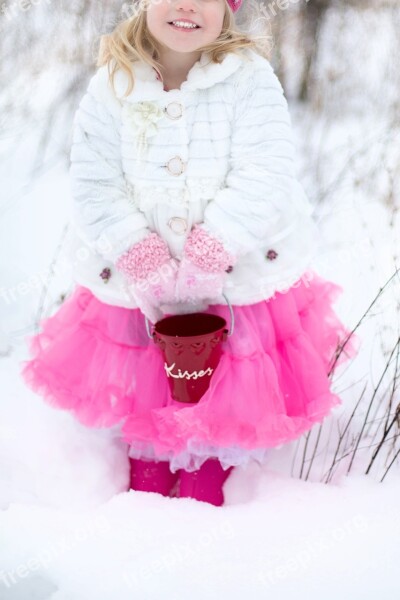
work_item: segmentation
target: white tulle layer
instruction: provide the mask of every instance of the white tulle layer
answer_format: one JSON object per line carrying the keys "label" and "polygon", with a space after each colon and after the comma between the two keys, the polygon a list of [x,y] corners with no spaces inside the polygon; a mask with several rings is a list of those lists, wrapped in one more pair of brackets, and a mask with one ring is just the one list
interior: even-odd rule
{"label": "white tulle layer", "polygon": [[246,467],[251,460],[255,461],[262,466],[266,461],[271,448],[256,448],[249,450],[237,447],[224,448],[220,447],[202,444],[197,444],[193,441],[189,441],[186,450],[176,455],[167,452],[163,455],[155,454],[151,444],[144,444],[140,446],[129,446],[129,456],[132,458],[150,460],[164,460],[170,462],[170,470],[174,473],[180,469],[190,472],[197,470],[210,457],[217,458],[225,471],[232,466],[237,466]]}

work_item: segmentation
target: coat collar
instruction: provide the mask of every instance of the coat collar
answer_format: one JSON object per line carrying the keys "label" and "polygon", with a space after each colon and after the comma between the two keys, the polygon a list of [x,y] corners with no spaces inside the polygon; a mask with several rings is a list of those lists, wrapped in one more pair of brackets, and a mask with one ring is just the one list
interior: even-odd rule
{"label": "coat collar", "polygon": [[[200,58],[193,66],[189,72],[187,78],[182,84],[179,90],[172,90],[172,92],[181,93],[194,91],[208,88],[224,80],[234,73],[246,59],[249,60],[254,52],[250,49],[246,48],[239,50],[239,54],[233,53],[226,53],[220,63],[214,63],[211,59],[209,53],[203,52]],[[143,99],[150,100],[158,97],[163,93],[171,93],[164,91],[162,82],[157,77],[157,73],[154,68],[147,63],[142,61],[134,61],[132,64],[135,80],[135,86],[133,90],[129,95],[124,98],[128,101],[135,102]],[[119,69],[115,75],[115,87],[117,95],[121,100],[127,86],[128,80],[126,74]]]}

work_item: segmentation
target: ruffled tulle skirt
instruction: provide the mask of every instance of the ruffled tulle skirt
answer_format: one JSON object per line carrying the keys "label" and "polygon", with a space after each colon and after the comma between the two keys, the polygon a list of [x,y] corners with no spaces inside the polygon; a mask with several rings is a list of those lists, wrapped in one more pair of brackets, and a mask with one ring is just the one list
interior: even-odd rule
{"label": "ruffled tulle skirt", "polygon": [[[313,274],[301,279],[288,290],[256,304],[233,307],[235,320],[234,332],[223,345],[222,357],[210,380],[210,386],[197,404],[185,404],[172,398],[161,351],[147,335],[143,314],[138,310],[104,304],[80,284],[54,315],[42,321],[39,333],[27,339],[32,357],[22,365],[22,375],[26,383],[53,407],[70,411],[80,422],[89,427],[108,427],[120,423],[122,438],[130,444],[129,455],[134,458],[156,458],[170,461],[172,471],[198,469],[207,458],[218,457],[224,468],[245,464],[252,458],[262,463],[269,448],[294,440],[323,420],[342,400],[330,390],[331,382],[328,375],[334,365],[339,366],[357,353],[359,339],[352,334],[338,357],[336,353],[350,334],[333,310],[333,304],[343,290],[340,286]],[[222,316],[229,325],[230,317],[227,305],[211,305],[205,312]]]}

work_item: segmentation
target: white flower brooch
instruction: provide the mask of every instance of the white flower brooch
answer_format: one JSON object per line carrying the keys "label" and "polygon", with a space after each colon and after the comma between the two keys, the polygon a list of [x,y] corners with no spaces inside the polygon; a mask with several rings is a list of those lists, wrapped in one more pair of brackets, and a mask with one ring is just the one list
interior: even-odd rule
{"label": "white flower brooch", "polygon": [[158,130],[157,122],[163,117],[164,113],[156,103],[148,101],[142,101],[135,104],[130,104],[126,107],[127,119],[129,123],[135,131],[137,138],[137,146],[139,155],[142,155],[147,148],[147,142],[148,138],[156,134]]}

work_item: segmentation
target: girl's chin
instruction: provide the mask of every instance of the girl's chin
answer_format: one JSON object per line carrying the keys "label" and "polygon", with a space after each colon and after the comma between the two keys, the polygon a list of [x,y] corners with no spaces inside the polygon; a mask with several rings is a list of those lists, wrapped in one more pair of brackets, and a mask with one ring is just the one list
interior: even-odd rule
{"label": "girl's chin", "polygon": [[171,40],[164,40],[161,45],[165,48],[173,51],[186,52],[194,52],[200,47],[204,45],[204,43],[194,42],[190,43],[186,41],[180,43],[175,37]]}

